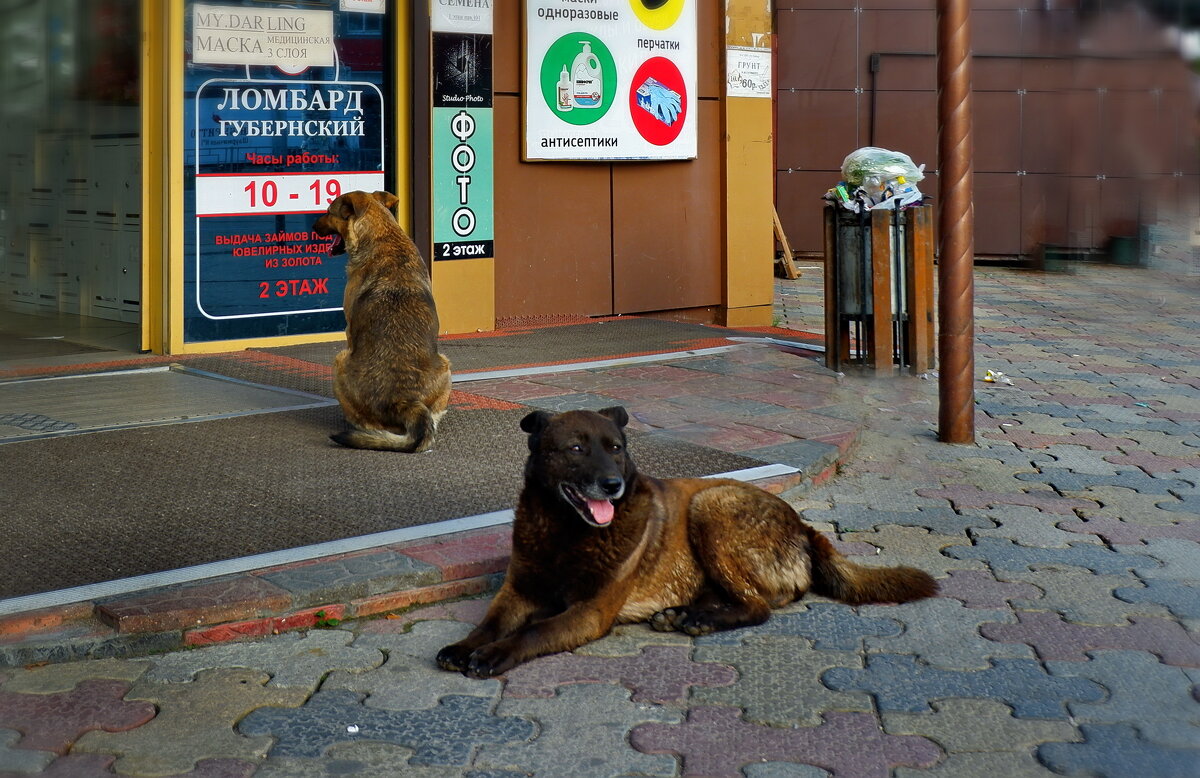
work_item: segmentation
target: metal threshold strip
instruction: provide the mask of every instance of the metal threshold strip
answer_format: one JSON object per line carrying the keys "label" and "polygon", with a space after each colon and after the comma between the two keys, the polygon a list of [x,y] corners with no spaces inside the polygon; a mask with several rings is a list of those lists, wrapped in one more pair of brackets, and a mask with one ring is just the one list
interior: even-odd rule
{"label": "metal threshold strip", "polygon": [[452,377],[453,383],[460,383],[537,375],[544,375],[581,370],[620,366],[630,364],[676,360],[725,353],[740,347],[732,344],[732,346],[721,346],[685,351],[656,353],[589,361],[472,372],[455,373]]}

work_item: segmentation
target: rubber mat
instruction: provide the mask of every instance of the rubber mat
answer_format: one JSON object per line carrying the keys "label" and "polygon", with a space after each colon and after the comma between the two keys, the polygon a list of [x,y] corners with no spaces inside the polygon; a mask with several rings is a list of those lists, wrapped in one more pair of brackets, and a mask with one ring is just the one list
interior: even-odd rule
{"label": "rubber mat", "polygon": [[[6,555],[0,570],[0,599],[122,578],[512,508],[519,486],[527,443],[517,424],[527,410],[456,410],[445,416],[434,451],[418,455],[348,450],[332,445],[326,436],[343,425],[340,408],[333,406],[184,424],[163,425],[24,441],[0,446],[0,516],[4,516]],[[698,476],[763,465],[758,461],[650,434],[632,434],[631,452],[645,471],[658,475]]]}
{"label": "rubber mat", "polygon": [[40,437],[127,427],[201,420],[330,404],[330,400],[284,389],[255,386],[216,375],[177,366],[21,380],[0,383],[0,443]]}

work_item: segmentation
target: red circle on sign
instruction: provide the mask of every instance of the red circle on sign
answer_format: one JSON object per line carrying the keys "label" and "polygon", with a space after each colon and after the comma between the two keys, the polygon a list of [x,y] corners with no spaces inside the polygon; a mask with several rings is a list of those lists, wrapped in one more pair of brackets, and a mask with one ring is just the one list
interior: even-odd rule
{"label": "red circle on sign", "polygon": [[655,57],[644,62],[636,72],[632,80],[629,103],[633,124],[644,139],[655,145],[662,146],[671,143],[678,137],[687,118],[688,102],[683,76],[674,63],[664,57]]}

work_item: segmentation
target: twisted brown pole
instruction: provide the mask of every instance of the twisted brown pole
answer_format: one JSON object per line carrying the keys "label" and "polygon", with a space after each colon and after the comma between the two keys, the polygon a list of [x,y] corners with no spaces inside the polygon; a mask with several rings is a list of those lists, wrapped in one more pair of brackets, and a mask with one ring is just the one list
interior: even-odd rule
{"label": "twisted brown pole", "polygon": [[973,340],[973,151],[971,132],[970,21],[969,0],[937,0],[937,31],[939,220],[938,309],[940,326],[938,340],[939,364],[939,440],[949,443],[974,443]]}

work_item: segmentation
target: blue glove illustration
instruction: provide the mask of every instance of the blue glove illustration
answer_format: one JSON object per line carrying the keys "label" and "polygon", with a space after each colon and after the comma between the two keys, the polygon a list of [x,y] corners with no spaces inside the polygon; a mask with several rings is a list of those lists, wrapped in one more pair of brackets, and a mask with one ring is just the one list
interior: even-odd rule
{"label": "blue glove illustration", "polygon": [[649,78],[637,89],[637,104],[668,126],[678,118],[681,110],[681,98],[678,93],[666,87],[653,78]]}

